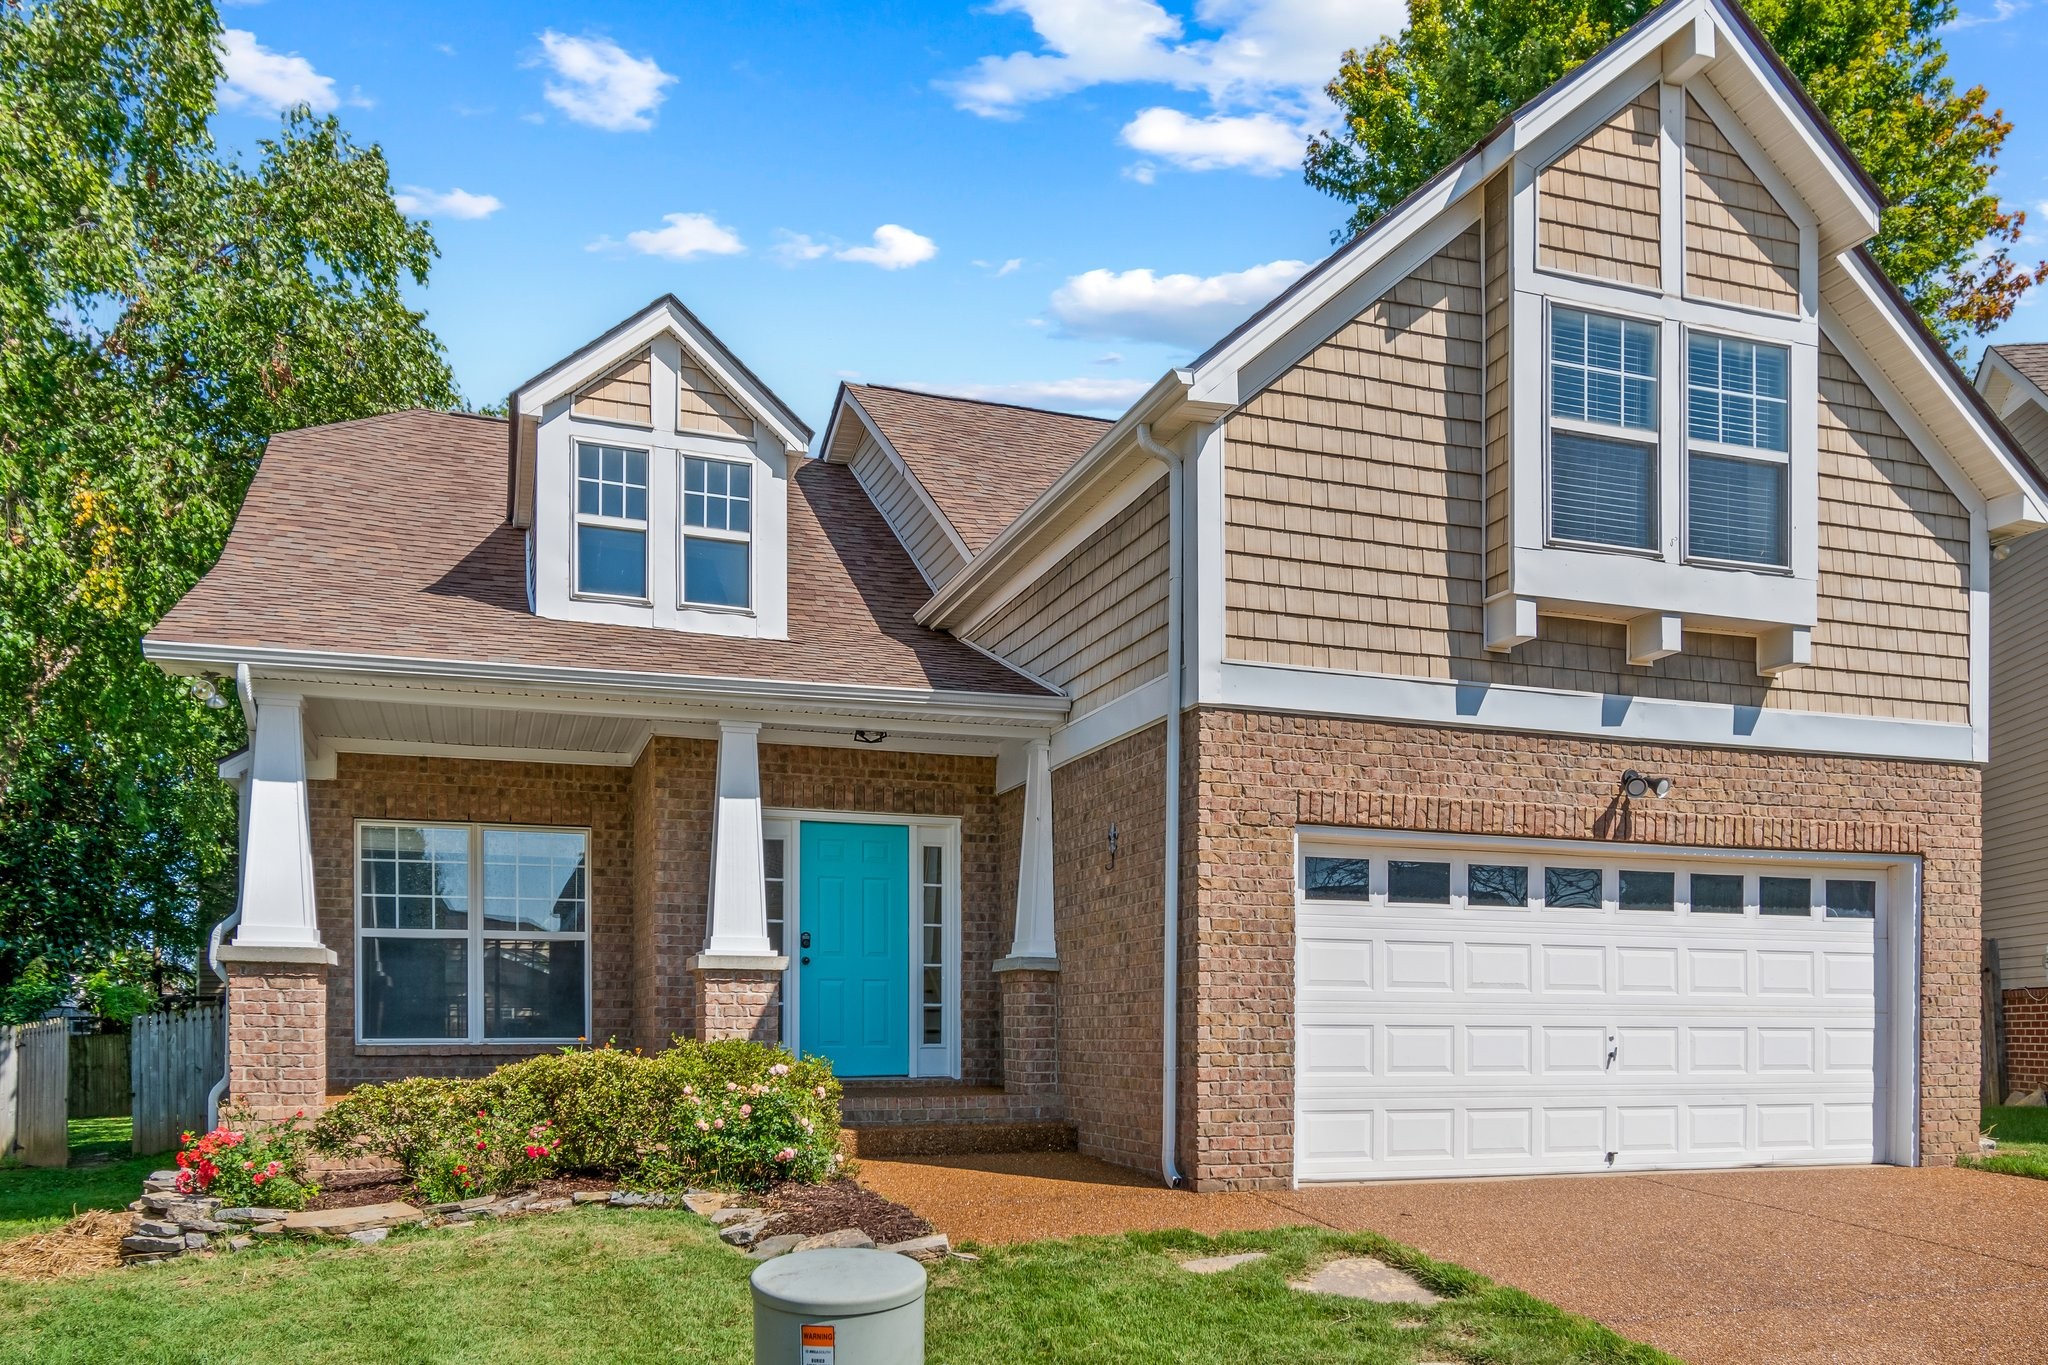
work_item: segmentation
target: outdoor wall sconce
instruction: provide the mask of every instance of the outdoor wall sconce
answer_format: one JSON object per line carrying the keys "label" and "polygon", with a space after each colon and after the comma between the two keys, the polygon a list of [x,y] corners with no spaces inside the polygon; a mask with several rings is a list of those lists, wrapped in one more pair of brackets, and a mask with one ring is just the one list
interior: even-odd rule
{"label": "outdoor wall sconce", "polygon": [[1108,828],[1107,841],[1109,857],[1109,867],[1114,867],[1118,848],[1119,838],[1118,825],[1112,821]]}
{"label": "outdoor wall sconce", "polygon": [[1669,778],[1650,778],[1632,768],[1624,773],[1621,780],[1622,791],[1631,799],[1653,794],[1660,799],[1667,796],[1673,785]]}

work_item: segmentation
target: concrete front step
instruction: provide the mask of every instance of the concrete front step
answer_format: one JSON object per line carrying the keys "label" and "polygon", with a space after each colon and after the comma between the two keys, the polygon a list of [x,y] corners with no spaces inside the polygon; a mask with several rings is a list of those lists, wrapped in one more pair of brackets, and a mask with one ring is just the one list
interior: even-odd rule
{"label": "concrete front step", "polygon": [[841,1148],[850,1159],[1054,1151],[1071,1150],[1077,1145],[1074,1126],[1061,1120],[878,1124],[848,1125],[841,1130]]}

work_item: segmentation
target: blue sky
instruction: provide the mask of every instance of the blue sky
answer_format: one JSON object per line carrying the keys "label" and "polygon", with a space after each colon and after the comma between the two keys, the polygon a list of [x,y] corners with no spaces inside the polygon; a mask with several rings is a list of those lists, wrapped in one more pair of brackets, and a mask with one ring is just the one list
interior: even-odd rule
{"label": "blue sky", "polygon": [[[431,219],[443,254],[421,298],[469,396],[489,401],[665,290],[677,293],[807,420],[821,427],[834,384],[849,377],[1113,413],[1170,365],[1198,351],[1326,251],[1345,208],[1303,185],[1297,166],[1303,133],[1332,121],[1320,90],[1346,45],[1363,45],[1400,21],[1400,0],[877,0],[859,6],[708,0],[679,5],[271,0],[225,7],[228,79],[216,132],[230,146],[249,147],[294,98],[337,110],[358,140],[382,143],[407,207]],[[2033,259],[2048,256],[2048,0],[1968,0],[1947,42],[1958,81],[1984,84],[2017,124],[2001,172],[2001,193],[2030,210]],[[2022,308],[1998,340],[2048,340],[2048,297]]]}

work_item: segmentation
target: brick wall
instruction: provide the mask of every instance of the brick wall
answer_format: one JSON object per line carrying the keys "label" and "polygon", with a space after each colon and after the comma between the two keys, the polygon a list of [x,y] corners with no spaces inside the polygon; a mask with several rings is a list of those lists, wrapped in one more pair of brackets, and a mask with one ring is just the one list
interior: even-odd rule
{"label": "brick wall", "polygon": [[687,969],[688,958],[702,950],[706,939],[717,744],[710,740],[657,737],[650,740],[632,771],[631,792],[633,835],[633,1042],[649,1051],[666,1047],[673,1037],[691,1035],[696,1015],[697,976]]}
{"label": "brick wall", "polygon": [[[1076,1124],[1080,1151],[1123,1165],[1154,1170],[1159,1160],[1161,1045],[1164,724],[1155,724],[1053,772],[1055,921],[1059,961],[1058,1069],[1068,1116]],[[1118,846],[1112,862],[1107,844],[1111,822],[1118,828]]]}
{"label": "brick wall", "polygon": [[512,1044],[416,1047],[358,1046],[355,1040],[355,820],[436,821],[585,827],[590,830],[591,1024],[595,1040],[631,1038],[632,857],[628,803],[630,775],[622,768],[559,764],[498,763],[463,759],[341,754],[335,780],[308,783],[317,906],[322,939],[339,960],[329,972],[327,1010],[328,1088],[336,1093],[364,1083],[418,1074],[482,1074],[503,1062],[550,1049]]}
{"label": "brick wall", "polygon": [[2008,1091],[2028,1091],[2048,1087],[2048,989],[2038,988],[2007,989],[2003,994],[2006,1033],[2005,1064],[2005,1084]]}
{"label": "brick wall", "polygon": [[[1184,1164],[1199,1188],[1278,1187],[1288,1180],[1292,1154],[1294,828],[1301,824],[1587,839],[1710,847],[1917,854],[1923,859],[1921,1146],[1925,1163],[1944,1164],[1976,1145],[1979,1013],[1979,772],[1968,766],[1635,744],[1203,709],[1189,721],[1201,760],[1185,819],[1191,827],[1187,938],[1199,1007],[1183,1057],[1183,1088],[1196,1113]],[[1631,765],[1674,780],[1668,799],[1628,809],[1615,801],[1619,774]]]}
{"label": "brick wall", "polygon": [[233,1024],[228,1047],[229,1088],[235,1104],[265,1118],[278,1119],[302,1110],[310,1116],[319,1112],[328,1089],[319,1051],[325,1044],[328,1001],[321,966],[237,961],[229,966],[228,1007]]}

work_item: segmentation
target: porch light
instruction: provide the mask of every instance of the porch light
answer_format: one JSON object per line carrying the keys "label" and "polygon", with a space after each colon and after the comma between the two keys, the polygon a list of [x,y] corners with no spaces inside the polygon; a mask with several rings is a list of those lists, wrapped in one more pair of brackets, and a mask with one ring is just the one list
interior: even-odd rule
{"label": "porch light", "polygon": [[213,674],[196,675],[187,683],[187,689],[190,695],[209,709],[216,710],[223,709],[227,704],[226,698],[221,694],[218,688],[219,675]]}
{"label": "porch light", "polygon": [[888,732],[860,729],[853,732],[853,738],[858,742],[864,744],[877,744],[889,738]]}
{"label": "porch light", "polygon": [[1669,778],[1650,778],[1632,768],[1624,772],[1621,782],[1622,789],[1629,798],[1633,799],[1652,794],[1659,798],[1667,796],[1673,784]]}

